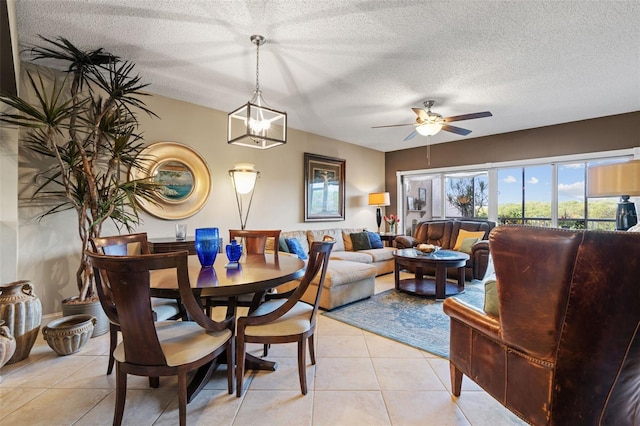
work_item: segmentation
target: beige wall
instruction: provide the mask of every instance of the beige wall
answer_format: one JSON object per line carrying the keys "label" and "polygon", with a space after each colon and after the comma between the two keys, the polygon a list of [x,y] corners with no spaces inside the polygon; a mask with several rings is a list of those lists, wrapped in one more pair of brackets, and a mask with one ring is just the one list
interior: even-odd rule
{"label": "beige wall", "polygon": [[[333,227],[361,227],[376,228],[375,209],[367,205],[367,193],[382,190],[384,186],[384,153],[350,144],[290,129],[286,145],[264,151],[250,148],[227,145],[226,140],[226,113],[158,96],[151,96],[144,101],[160,118],[140,116],[145,142],[172,141],[189,145],[204,157],[210,167],[212,184],[210,197],[202,210],[191,217],[180,221],[188,224],[188,234],[193,235],[195,227],[218,227],[227,241],[228,229],[240,227],[234,192],[228,172],[236,162],[252,162],[261,173],[247,224],[248,228],[293,230],[300,229],[321,229]],[[73,283],[80,250],[74,213],[68,212],[58,213],[39,222],[34,218],[41,210],[21,202],[19,228],[18,275],[19,279],[31,279],[43,304],[43,314],[60,311],[60,301],[77,293]],[[307,152],[346,159],[346,221],[304,223],[303,206],[303,155]],[[174,236],[174,222],[143,214],[144,223],[136,230],[148,232],[150,238]],[[102,235],[108,235],[118,232],[109,224]],[[20,190],[31,183],[23,179]],[[26,174],[29,170],[21,167],[20,174]]]}
{"label": "beige wall", "polygon": [[465,138],[455,142],[431,145],[431,162],[428,166],[426,147],[415,148],[390,152],[386,154],[385,167],[386,172],[385,185],[391,196],[392,205],[387,208],[387,213],[398,213],[395,204],[397,197],[396,191],[397,171],[430,169],[506,161],[519,160],[631,148],[640,146],[640,112],[631,113],[537,128],[477,138]]}

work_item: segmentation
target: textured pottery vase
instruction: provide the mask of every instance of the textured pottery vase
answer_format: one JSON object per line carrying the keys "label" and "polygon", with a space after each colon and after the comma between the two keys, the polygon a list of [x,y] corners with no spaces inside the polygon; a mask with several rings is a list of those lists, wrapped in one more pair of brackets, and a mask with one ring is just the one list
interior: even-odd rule
{"label": "textured pottery vase", "polygon": [[195,230],[195,249],[202,267],[211,267],[214,263],[218,252],[219,244],[219,232],[218,228],[200,228]]}
{"label": "textured pottery vase", "polygon": [[43,336],[48,345],[59,355],[63,356],[72,354],[81,350],[91,337],[97,319],[91,315],[82,314],[63,317],[49,322],[42,330]]}
{"label": "textured pottery vase", "polygon": [[[0,319],[0,369],[6,364],[13,355],[15,351],[16,347],[16,343],[14,337],[12,336],[8,327],[4,325],[5,321]],[[0,383],[2,383],[2,376],[0,376]]]}
{"label": "textured pottery vase", "polygon": [[91,302],[75,302],[78,297],[73,297],[62,300],[62,313],[64,317],[73,315],[86,314],[95,317],[96,321],[91,337],[95,337],[108,333],[110,324],[108,318],[104,312],[100,303],[99,300]]}
{"label": "textured pottery vase", "polygon": [[15,352],[8,362],[10,364],[20,361],[28,357],[38,335],[40,328],[42,313],[42,308],[40,300],[33,292],[33,287],[29,281],[23,280],[0,285],[0,319],[4,321],[9,330],[11,335],[15,338],[16,346]]}

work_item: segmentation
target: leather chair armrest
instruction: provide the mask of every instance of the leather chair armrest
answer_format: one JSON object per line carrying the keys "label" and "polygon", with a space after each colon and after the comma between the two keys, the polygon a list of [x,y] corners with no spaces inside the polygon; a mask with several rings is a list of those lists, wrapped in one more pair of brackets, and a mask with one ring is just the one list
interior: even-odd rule
{"label": "leather chair armrest", "polygon": [[445,300],[443,304],[443,309],[445,313],[451,317],[456,319],[473,329],[477,330],[496,340],[501,340],[500,335],[500,319],[486,313],[481,309],[458,299],[451,297]]}
{"label": "leather chair armrest", "polygon": [[489,240],[481,240],[474,244],[472,247],[470,255],[472,261],[473,269],[473,278],[479,280],[483,280],[485,277],[491,261],[490,257]]}
{"label": "leather chair armrest", "polygon": [[394,241],[397,248],[400,249],[411,248],[417,246],[418,242],[415,238],[408,236],[397,236]]}

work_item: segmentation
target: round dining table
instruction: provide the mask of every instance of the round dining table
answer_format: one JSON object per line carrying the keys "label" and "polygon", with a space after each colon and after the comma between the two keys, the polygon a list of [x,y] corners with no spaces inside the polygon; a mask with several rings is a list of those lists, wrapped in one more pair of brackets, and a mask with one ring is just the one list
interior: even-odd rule
{"label": "round dining table", "polygon": [[[201,297],[232,297],[266,291],[266,290],[301,277],[305,270],[305,263],[297,257],[285,254],[276,255],[268,253],[244,255],[240,259],[238,268],[227,268],[228,262],[225,256],[218,255],[212,267],[201,267],[197,256],[188,256],[188,263],[190,283],[196,294]],[[157,270],[151,272],[150,281],[152,296],[156,297],[175,298],[179,297],[179,291],[174,270]]]}
{"label": "round dining table", "polygon": [[[225,255],[218,255],[212,267],[202,267],[197,256],[188,256],[189,281],[196,297],[227,297],[232,298],[247,294],[257,294],[253,302],[259,301],[267,290],[296,279],[302,277],[306,268],[306,264],[296,256],[281,253],[279,255],[268,253],[266,254],[243,254],[236,269],[227,267],[229,263]],[[175,269],[150,271],[150,293],[152,297],[172,298],[179,299],[180,295]],[[188,402],[201,390],[208,380],[213,370],[206,367],[200,369],[192,379],[188,387]],[[245,365],[247,369],[276,371],[278,363],[256,357],[251,354],[246,354]]]}

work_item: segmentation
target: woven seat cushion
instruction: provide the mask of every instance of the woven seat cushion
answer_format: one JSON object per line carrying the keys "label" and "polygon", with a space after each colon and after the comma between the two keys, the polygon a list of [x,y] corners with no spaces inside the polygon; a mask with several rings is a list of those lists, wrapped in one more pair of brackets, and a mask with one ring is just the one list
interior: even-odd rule
{"label": "woven seat cushion", "polygon": [[[248,326],[245,329],[245,335],[254,336],[284,336],[302,333],[310,329],[310,318],[313,307],[307,303],[301,302],[297,302],[286,314],[274,321],[264,325]],[[268,314],[283,305],[286,301],[286,299],[266,301],[255,310],[252,316],[258,316]]]}
{"label": "woven seat cushion", "polygon": [[[227,329],[219,332],[208,332],[196,323],[189,321],[159,321],[154,323],[160,344],[168,366],[176,366],[189,363],[201,359],[226,343],[231,335],[231,331]],[[124,342],[121,342],[116,348],[113,354],[115,359],[119,362],[126,362],[125,355]]]}

